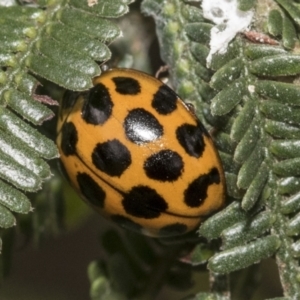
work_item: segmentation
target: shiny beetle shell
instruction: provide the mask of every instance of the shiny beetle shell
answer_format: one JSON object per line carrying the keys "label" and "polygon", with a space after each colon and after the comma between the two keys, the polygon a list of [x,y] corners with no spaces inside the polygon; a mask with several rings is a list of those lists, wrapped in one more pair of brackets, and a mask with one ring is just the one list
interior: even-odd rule
{"label": "shiny beetle shell", "polygon": [[225,199],[225,186],[223,170],[218,154],[207,131],[195,115],[174,91],[157,79],[144,73],[128,69],[112,69],[95,78],[93,88],[84,93],[66,92],[63,98],[59,115],[57,142],[60,151],[62,167],[71,183],[91,206],[103,215],[124,227],[147,235],[159,237],[180,235],[195,229],[206,218],[223,207]]}

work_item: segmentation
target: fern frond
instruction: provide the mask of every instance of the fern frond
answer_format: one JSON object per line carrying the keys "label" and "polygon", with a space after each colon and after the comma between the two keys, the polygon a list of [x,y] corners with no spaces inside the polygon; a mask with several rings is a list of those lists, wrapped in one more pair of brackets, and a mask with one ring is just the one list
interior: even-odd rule
{"label": "fern frond", "polygon": [[[160,2],[154,6],[152,0],[144,0],[143,10],[154,17],[158,25],[157,30],[166,63],[172,66],[171,70],[178,93],[182,94],[182,84],[192,81],[194,85],[194,91],[182,97],[188,101],[195,95],[198,116],[218,130],[214,137],[224,165],[229,199],[232,203],[222,211],[211,217],[201,225],[199,233],[209,239],[214,239],[221,236],[223,240],[223,251],[213,256],[209,261],[208,267],[211,271],[223,274],[244,268],[272,255],[276,254],[284,290],[286,296],[295,297],[300,294],[299,285],[296,280],[298,272],[299,242],[297,238],[300,231],[300,194],[299,107],[299,88],[297,78],[300,73],[299,54],[288,52],[299,42],[296,34],[300,18],[299,6],[294,1],[276,0],[279,5],[268,13],[266,28],[270,34],[282,39],[282,46],[255,44],[238,35],[224,54],[214,54],[209,69],[205,65],[209,47],[211,23],[203,19],[203,12],[199,9],[176,1],[166,4]],[[239,5],[242,10],[247,10],[253,7],[255,1],[239,1]],[[186,63],[186,73],[181,72],[179,68],[182,60]],[[171,30],[166,28],[175,28],[177,23],[182,26],[182,30]],[[262,3],[256,3],[257,14]],[[175,51],[177,46],[186,51]],[[176,47],[170,50],[172,41]],[[190,14],[180,13],[191,10]],[[165,23],[164,29],[160,23]]]}
{"label": "fern frond", "polygon": [[36,6],[22,6],[0,7],[0,14],[1,23],[0,30],[0,167],[0,227],[6,228],[17,224],[13,212],[26,214],[32,210],[31,204],[24,192],[35,192],[41,188],[43,181],[50,178],[51,172],[46,160],[58,157],[58,152],[54,143],[38,131],[35,127],[50,119],[54,116],[53,112],[40,101],[42,98],[35,94],[40,78],[44,78],[68,89],[75,90],[84,90],[92,87],[92,77],[100,74],[100,69],[96,61],[105,61],[111,56],[107,45],[120,35],[120,30],[109,18],[116,18],[128,12],[128,4],[132,1],[101,1],[91,7],[85,2],[76,0],[62,1],[37,1]]}

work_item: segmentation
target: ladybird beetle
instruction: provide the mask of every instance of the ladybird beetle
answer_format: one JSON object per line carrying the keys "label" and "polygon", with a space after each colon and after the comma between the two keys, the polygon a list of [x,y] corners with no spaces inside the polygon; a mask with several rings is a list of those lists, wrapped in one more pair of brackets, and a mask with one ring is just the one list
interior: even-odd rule
{"label": "ladybird beetle", "polygon": [[157,79],[142,72],[129,69],[112,69],[103,73],[93,81],[94,87],[84,93],[66,92],[63,98],[59,115],[57,140],[62,166],[70,182],[90,205],[103,215],[124,227],[155,237],[172,236],[183,234],[194,229],[207,217],[222,207],[225,200],[225,183],[221,162],[212,140],[207,131],[191,110],[172,89]]}

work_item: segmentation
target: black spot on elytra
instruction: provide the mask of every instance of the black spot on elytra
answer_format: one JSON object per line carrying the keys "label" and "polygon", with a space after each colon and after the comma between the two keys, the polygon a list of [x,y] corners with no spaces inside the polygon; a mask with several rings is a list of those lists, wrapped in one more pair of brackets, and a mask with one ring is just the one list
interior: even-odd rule
{"label": "black spot on elytra", "polygon": [[85,173],[78,173],[76,178],[82,195],[84,196],[86,200],[96,207],[103,208],[106,195],[105,191],[87,174]]}
{"label": "black spot on elytra", "polygon": [[111,176],[121,176],[124,171],[128,168],[131,163],[131,156],[130,152],[121,142],[115,139],[102,143],[98,143],[95,147],[92,154],[92,160],[94,165],[100,170]]}
{"label": "black spot on elytra", "polygon": [[176,131],[176,135],[177,139],[180,144],[189,155],[197,158],[201,157],[205,149],[205,145],[203,137],[203,135],[207,135],[207,131],[206,130],[200,122],[198,122],[197,126],[196,126],[189,124],[184,124],[178,127]]}
{"label": "black spot on elytra", "polygon": [[149,178],[161,181],[173,181],[178,179],[181,174],[183,170],[184,165],[181,156],[177,153],[173,151],[169,150],[163,150],[156,153],[147,158],[144,164],[144,169],[146,173]]}
{"label": "black spot on elytra", "polygon": [[161,237],[168,236],[174,236],[184,234],[187,230],[188,229],[186,225],[181,223],[176,223],[168,225],[167,225],[161,228],[158,235]]}
{"label": "black spot on elytra", "polygon": [[152,219],[159,217],[161,213],[165,212],[168,208],[167,202],[154,190],[146,186],[137,186],[132,188],[129,192],[125,194],[122,203],[125,211],[130,215],[141,218]]}
{"label": "black spot on elytra", "polygon": [[141,88],[139,83],[136,79],[129,77],[124,77],[118,76],[120,77],[113,77],[112,79],[115,84],[116,88],[114,89],[119,93],[123,95],[136,95],[140,93],[141,92]]}
{"label": "black spot on elytra", "polygon": [[106,122],[109,117],[111,116],[113,105],[108,89],[101,83],[96,84],[89,92],[84,95],[84,102],[82,110],[82,117],[87,123],[95,125],[101,125]]}
{"label": "black spot on elytra", "polygon": [[127,138],[134,143],[139,144],[150,142],[159,139],[163,134],[163,127],[155,117],[149,112],[142,108],[138,108],[130,111],[129,112],[124,121],[124,127]]}
{"label": "black spot on elytra", "polygon": [[152,107],[160,114],[165,115],[169,114],[175,110],[176,110],[177,106],[177,99],[178,97],[175,92],[166,85],[161,85],[157,92],[154,95],[152,102]]}
{"label": "black spot on elytra", "polygon": [[78,140],[78,134],[75,125],[71,122],[67,122],[63,124],[61,131],[61,148],[64,155],[67,156],[76,154],[76,147]]}
{"label": "black spot on elytra", "polygon": [[220,176],[219,172],[217,168],[213,168],[208,174],[201,175],[192,182],[191,182],[186,190],[185,189],[184,196],[184,200],[188,207],[199,207],[206,200],[207,196],[207,192],[210,185],[215,184],[219,184],[220,182]]}
{"label": "black spot on elytra", "polygon": [[141,233],[143,227],[137,223],[126,217],[121,215],[114,215],[110,216],[111,220],[115,222],[120,225],[120,226],[133,231]]}

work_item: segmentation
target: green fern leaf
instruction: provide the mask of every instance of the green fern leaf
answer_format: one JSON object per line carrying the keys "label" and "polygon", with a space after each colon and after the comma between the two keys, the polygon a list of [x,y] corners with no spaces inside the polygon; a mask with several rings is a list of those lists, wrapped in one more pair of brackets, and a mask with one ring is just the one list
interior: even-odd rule
{"label": "green fern leaf", "polygon": [[[265,258],[275,254],[278,262],[285,294],[295,298],[300,295],[297,279],[298,262],[292,256],[299,257],[299,242],[297,238],[300,232],[299,202],[300,198],[299,131],[300,116],[299,112],[299,89],[296,78],[300,73],[299,54],[286,51],[298,44],[297,33],[300,15],[299,5],[294,1],[276,0],[279,6],[269,12],[266,27],[270,34],[282,39],[282,46],[275,45],[276,41],[270,41],[271,45],[255,45],[239,35],[229,45],[225,54],[213,54],[209,71],[206,67],[206,58],[209,51],[210,31],[212,24],[204,19],[201,9],[191,8],[191,19],[185,12],[184,35],[180,30],[167,32],[159,26],[161,19],[165,20],[167,29],[169,23],[175,24],[183,20],[182,15],[174,13],[171,19],[167,12],[189,11],[188,7],[183,10],[179,1],[173,1],[167,5],[161,4],[154,6],[152,0],[145,0],[142,7],[145,12],[153,16],[158,24],[158,33],[166,63],[170,65],[175,84],[192,79],[198,94],[196,105],[198,116],[218,130],[214,137],[225,169],[228,197],[232,202],[222,211],[211,217],[200,226],[199,234],[211,240],[222,236],[224,250],[210,258],[208,266],[214,272],[225,274],[249,266]],[[169,50],[171,41],[176,41],[176,45],[189,43],[190,47],[176,56]],[[195,65],[185,77],[179,77],[177,67],[184,58],[189,66]],[[254,6],[254,1],[239,1],[239,8],[246,11]],[[205,98],[201,92],[208,82],[210,90]],[[256,2],[257,15],[262,9],[264,3]],[[181,94],[181,86],[176,89]],[[194,69],[199,70],[195,75]]]}
{"label": "green fern leaf", "polygon": [[43,98],[35,95],[36,89],[39,84],[39,78],[45,78],[65,88],[73,90],[84,90],[92,87],[92,78],[101,72],[99,66],[95,61],[103,62],[111,56],[107,45],[120,35],[120,31],[116,25],[106,18],[117,18],[128,12],[128,4],[133,1],[101,1],[93,6],[88,6],[87,2],[76,0],[62,1],[39,1],[33,6],[22,6],[0,7],[0,17],[1,21],[0,32],[0,152],[0,202],[1,208],[0,227],[6,228],[15,225],[15,218],[11,212],[27,213],[32,210],[30,202],[23,192],[35,192],[41,188],[43,181],[50,178],[51,172],[46,160],[58,157],[58,152],[54,143],[36,129],[34,125],[40,125],[54,116],[53,112],[43,104]]}

